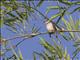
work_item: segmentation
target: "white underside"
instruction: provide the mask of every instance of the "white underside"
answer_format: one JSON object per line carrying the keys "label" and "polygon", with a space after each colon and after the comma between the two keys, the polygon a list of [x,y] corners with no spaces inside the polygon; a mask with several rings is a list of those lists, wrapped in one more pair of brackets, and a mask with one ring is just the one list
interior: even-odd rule
{"label": "white underside", "polygon": [[55,25],[54,27],[52,23],[48,23],[47,25],[46,23],[46,27],[49,32],[55,32]]}

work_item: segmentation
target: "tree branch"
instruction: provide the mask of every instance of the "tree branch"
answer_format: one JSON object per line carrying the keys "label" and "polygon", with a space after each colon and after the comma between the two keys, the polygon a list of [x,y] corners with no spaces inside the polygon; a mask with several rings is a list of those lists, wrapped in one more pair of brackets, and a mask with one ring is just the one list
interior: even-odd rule
{"label": "tree branch", "polygon": [[[8,40],[6,41],[11,40],[18,38],[25,38],[19,42],[15,45],[13,47],[14,49],[24,41],[27,39],[34,37],[38,35],[44,34],[48,34],[50,32],[45,32],[41,33],[37,33],[27,34],[19,36],[16,36],[12,38],[6,39]],[[72,30],[74,31],[66,30],[62,31],[64,30],[59,30],[55,32],[80,32],[79,30]],[[5,52],[5,53],[11,50],[7,49],[9,50]]]}
{"label": "tree branch", "polygon": [[[26,38],[26,39],[34,37],[38,35],[44,34],[48,34],[50,32],[44,32],[40,33],[35,33],[29,34],[19,35],[5,40],[12,40],[18,38]],[[55,32],[80,32],[80,30],[58,30]]]}
{"label": "tree branch", "polygon": [[80,30],[60,30],[57,32],[80,32]]}

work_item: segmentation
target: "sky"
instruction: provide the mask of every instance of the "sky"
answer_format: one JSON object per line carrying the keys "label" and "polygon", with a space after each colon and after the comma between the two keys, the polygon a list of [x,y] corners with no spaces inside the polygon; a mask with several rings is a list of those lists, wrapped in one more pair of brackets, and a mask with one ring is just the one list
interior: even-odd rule
{"label": "sky", "polygon": [[[21,50],[23,57],[24,60],[33,60],[33,55],[32,54],[34,51],[41,52],[45,49],[40,45],[40,41],[39,37],[41,37],[45,38],[45,40],[52,44],[53,44],[53,43],[49,37],[49,35],[47,34],[44,35],[40,35],[32,38],[31,39],[27,39],[18,46],[19,49]],[[40,28],[40,32],[46,32],[47,31],[44,23],[43,22],[44,18],[41,16],[37,17],[37,19],[36,21],[33,17],[33,20],[29,18],[30,20],[31,26],[35,25],[34,24],[38,27]],[[71,56],[72,56],[72,52],[76,49],[72,47],[73,42],[72,41],[68,42],[65,40],[60,36],[59,36],[62,41],[63,39],[62,44],[64,47],[64,48],[68,48],[68,52],[70,55]],[[12,37],[16,35],[17,34],[10,32],[12,31],[7,30],[7,26],[3,26],[1,30],[1,33],[3,37],[7,39]],[[43,2],[42,6],[39,6],[41,7],[37,9],[42,12],[44,14],[45,14],[46,8],[50,6],[56,6],[57,4],[58,3],[54,2],[49,1],[51,2],[46,1],[44,2]],[[72,16],[74,20],[80,19],[80,15],[79,12],[76,12],[75,14],[74,12]],[[55,10],[51,10],[47,16],[49,18],[53,15],[57,13],[57,11]],[[15,44],[19,41],[21,41],[21,39],[14,39],[16,40],[10,42],[13,44]],[[73,5],[72,8],[68,11],[72,11],[75,7],[78,7],[76,6],[74,7]],[[67,19],[69,19],[69,16],[65,16],[67,15],[63,16]],[[10,53],[12,52],[8,52],[9,55],[12,55]],[[36,5],[38,1],[35,1],[35,3]],[[62,4],[59,5],[64,6]],[[27,29],[29,29],[28,26]],[[78,56],[80,56],[79,53]],[[18,50],[17,48],[16,51]],[[54,38],[54,35],[53,36]]]}

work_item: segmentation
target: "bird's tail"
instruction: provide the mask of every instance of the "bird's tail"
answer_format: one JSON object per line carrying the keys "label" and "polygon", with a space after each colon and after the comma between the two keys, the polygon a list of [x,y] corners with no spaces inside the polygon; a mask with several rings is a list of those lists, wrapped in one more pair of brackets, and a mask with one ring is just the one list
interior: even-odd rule
{"label": "bird's tail", "polygon": [[49,33],[49,37],[51,37],[51,33]]}

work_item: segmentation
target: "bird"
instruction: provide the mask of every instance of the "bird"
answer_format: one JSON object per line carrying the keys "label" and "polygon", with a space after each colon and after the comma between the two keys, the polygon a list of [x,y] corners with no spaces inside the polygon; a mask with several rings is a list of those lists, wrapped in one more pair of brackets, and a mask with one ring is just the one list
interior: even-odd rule
{"label": "bird", "polygon": [[56,24],[54,22],[47,20],[49,21],[45,21],[46,27],[48,31],[50,38],[51,36],[51,34],[55,33],[57,31]]}

